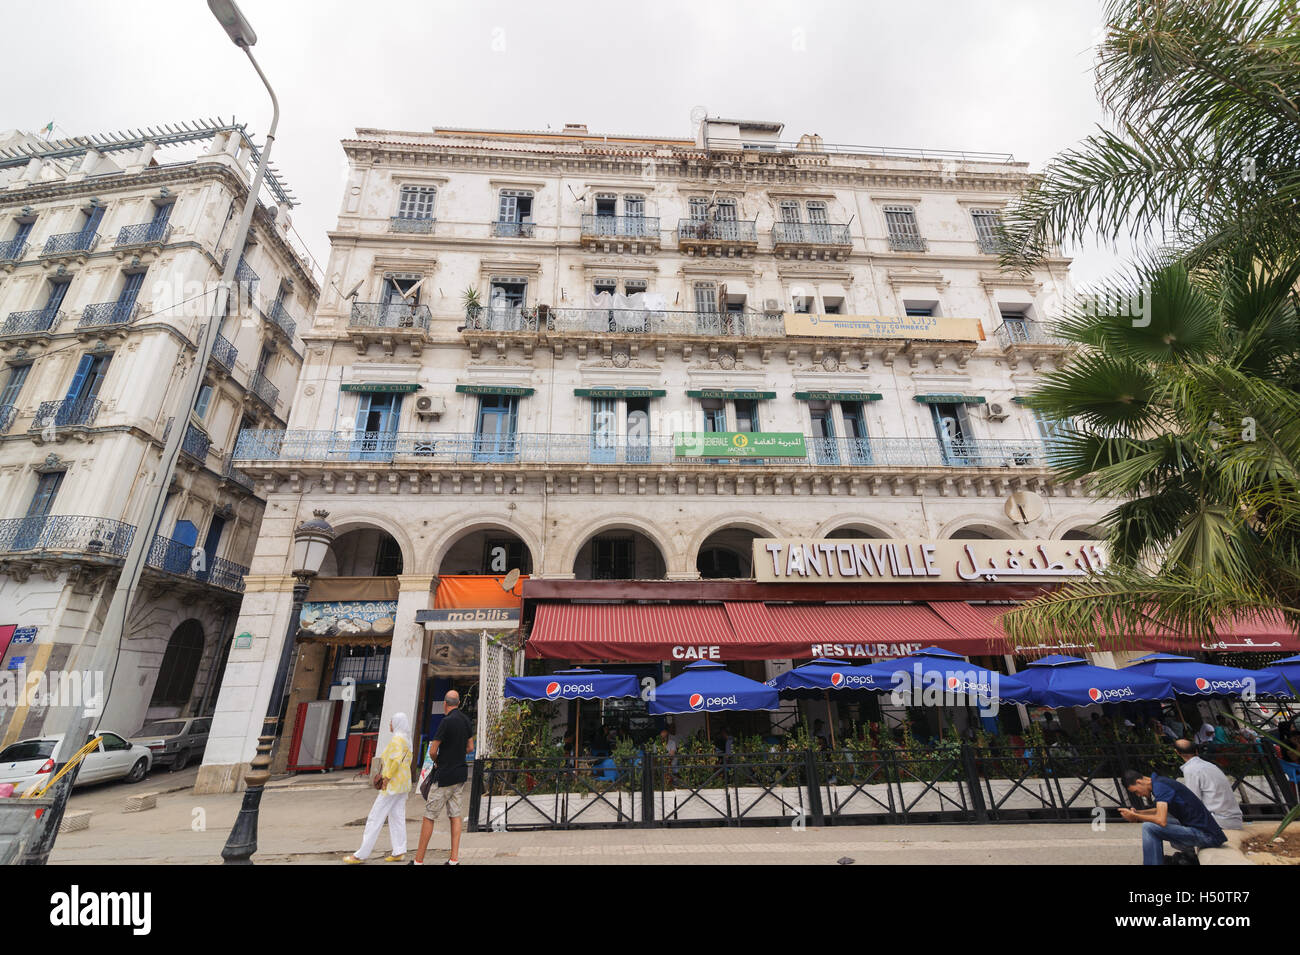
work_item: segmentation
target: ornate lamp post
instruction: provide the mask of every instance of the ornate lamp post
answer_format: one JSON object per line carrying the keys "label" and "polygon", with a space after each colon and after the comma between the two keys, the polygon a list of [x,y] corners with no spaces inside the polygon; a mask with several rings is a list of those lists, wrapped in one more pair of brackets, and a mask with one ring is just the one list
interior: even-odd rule
{"label": "ornate lamp post", "polygon": [[226,864],[251,864],[251,856],[256,852],[258,819],[261,796],[269,779],[274,745],[282,730],[283,712],[302,608],[312,579],[317,575],[336,533],[326,521],[327,510],[314,510],[314,519],[301,523],[294,532],[293,567],[294,584],[292,609],[256,754],[245,776],[246,790],[239,814],[221,854]]}

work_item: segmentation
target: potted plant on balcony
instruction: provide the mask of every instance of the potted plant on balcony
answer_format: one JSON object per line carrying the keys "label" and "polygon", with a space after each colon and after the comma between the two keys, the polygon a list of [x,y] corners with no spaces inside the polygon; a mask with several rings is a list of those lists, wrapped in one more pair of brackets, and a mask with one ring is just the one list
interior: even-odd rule
{"label": "potted plant on balcony", "polygon": [[474,325],[482,311],[482,306],[478,290],[471,285],[464,290],[462,297],[462,301],[465,311],[467,325]]}

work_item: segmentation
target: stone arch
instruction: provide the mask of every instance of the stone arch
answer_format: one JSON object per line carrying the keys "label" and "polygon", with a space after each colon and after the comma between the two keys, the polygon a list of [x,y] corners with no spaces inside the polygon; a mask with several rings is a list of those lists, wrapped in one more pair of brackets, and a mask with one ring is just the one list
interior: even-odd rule
{"label": "stone arch", "polygon": [[541,551],[540,542],[534,533],[513,522],[508,514],[498,515],[476,514],[447,527],[428,553],[427,565],[429,574],[438,575],[442,570],[442,565],[451,549],[466,536],[481,531],[497,531],[517,537],[522,541],[530,556],[532,573],[540,571]]}
{"label": "stone arch", "polygon": [[814,538],[823,539],[838,531],[851,530],[856,530],[864,532],[878,539],[894,539],[900,536],[895,530],[874,521],[851,517],[835,516],[821,523],[811,536]]}
{"label": "stone arch", "polygon": [[[414,573],[413,550],[409,536],[404,529],[385,518],[376,518],[370,515],[351,515],[337,523],[326,518],[336,531],[335,540],[321,570],[321,576],[332,576],[338,574],[338,562],[341,558],[338,549],[346,545],[346,541],[356,539],[349,536],[372,532],[389,537],[396,546],[400,555],[401,567],[397,575]],[[370,574],[361,574],[357,576],[367,576]]]}
{"label": "stone arch", "polygon": [[196,618],[189,617],[176,626],[166,643],[149,702],[149,707],[177,707],[179,712],[184,710],[194,693],[207,646],[207,639],[202,622]]}
{"label": "stone arch", "polygon": [[[746,513],[714,520],[697,534],[690,547],[694,568],[705,578],[747,578],[752,576],[752,548],[749,544],[754,538],[783,536],[780,531]],[[733,541],[726,541],[726,532],[740,532]],[[725,558],[722,565],[717,563],[717,558]],[[745,541],[739,539],[749,534]]]}
{"label": "stone arch", "polygon": [[[1009,539],[1022,540],[1027,538],[1015,526],[1004,520],[991,519],[986,515],[966,515],[951,520],[941,528],[938,535],[938,539],[971,539],[965,535],[969,532],[982,533],[989,539]],[[958,538],[959,534],[964,536]]]}
{"label": "stone arch", "polygon": [[1107,531],[1101,525],[1099,520],[1088,520],[1082,517],[1076,516],[1060,521],[1050,533],[1051,539],[1103,539]]}
{"label": "stone arch", "polygon": [[680,556],[665,540],[661,530],[648,522],[631,515],[624,514],[607,516],[596,524],[583,529],[581,533],[573,535],[572,542],[563,553],[559,570],[554,572],[569,574],[574,572],[574,567],[581,551],[592,539],[606,532],[622,529],[635,531],[649,540],[657,549],[664,565],[666,575],[671,572],[674,565],[680,563]]}

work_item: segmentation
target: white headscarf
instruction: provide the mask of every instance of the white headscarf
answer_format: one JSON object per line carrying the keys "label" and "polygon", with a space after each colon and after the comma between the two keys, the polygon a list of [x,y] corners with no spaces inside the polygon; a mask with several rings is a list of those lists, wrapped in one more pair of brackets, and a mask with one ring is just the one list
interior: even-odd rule
{"label": "white headscarf", "polygon": [[403,738],[407,745],[411,746],[410,731],[410,722],[408,716],[404,713],[398,712],[393,715],[391,719],[391,725],[394,736]]}

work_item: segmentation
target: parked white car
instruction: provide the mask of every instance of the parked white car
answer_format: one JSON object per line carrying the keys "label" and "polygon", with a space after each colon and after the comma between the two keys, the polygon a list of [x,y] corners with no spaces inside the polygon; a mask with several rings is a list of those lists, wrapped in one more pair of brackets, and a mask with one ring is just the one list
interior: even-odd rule
{"label": "parked white car", "polygon": [[[131,743],[116,733],[103,731],[98,734],[102,739],[98,747],[84,758],[77,776],[76,786],[118,779],[133,783],[142,780],[151,768],[152,758],[149,748]],[[13,783],[15,796],[48,782],[59,759],[63,736],[53,736],[17,741],[0,751],[0,783]]]}

